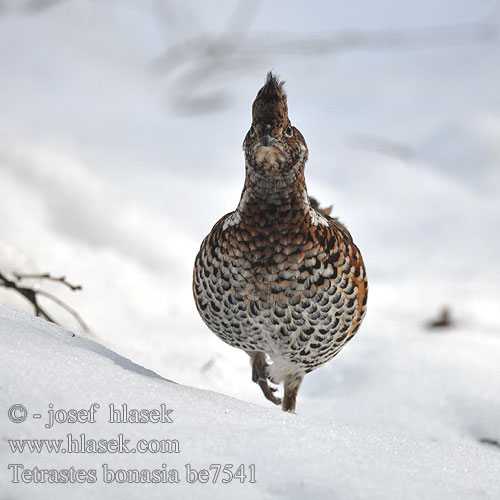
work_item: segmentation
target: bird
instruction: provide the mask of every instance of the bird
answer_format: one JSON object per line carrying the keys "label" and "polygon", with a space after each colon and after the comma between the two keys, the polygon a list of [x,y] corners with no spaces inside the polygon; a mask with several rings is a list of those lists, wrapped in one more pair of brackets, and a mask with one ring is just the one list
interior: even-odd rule
{"label": "bird", "polygon": [[[309,149],[302,134],[289,120],[285,83],[274,72],[269,72],[252,105],[252,123],[244,139],[245,179],[240,201],[236,209],[222,217],[203,240],[195,260],[193,274],[193,294],[197,309],[207,327],[223,341],[246,352],[250,357],[253,381],[259,385],[265,397],[284,411],[295,413],[297,396],[304,376],[332,359],[358,331],[366,313],[368,286],[363,258],[347,228],[336,218],[329,215],[330,209],[319,209],[318,203],[308,196],[304,171]],[[282,399],[275,394],[281,381],[284,386]]]}

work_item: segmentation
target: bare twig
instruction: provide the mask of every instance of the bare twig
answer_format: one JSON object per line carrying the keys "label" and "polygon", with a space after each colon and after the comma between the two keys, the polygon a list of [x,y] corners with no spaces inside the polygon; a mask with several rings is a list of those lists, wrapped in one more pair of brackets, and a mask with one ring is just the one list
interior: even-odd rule
{"label": "bare twig", "polygon": [[206,372],[212,368],[216,361],[216,357],[214,356],[212,356],[209,360],[200,367],[200,372]]}
{"label": "bare twig", "polygon": [[481,443],[488,444],[500,448],[500,443],[498,440],[489,438],[480,438],[479,441]]}
{"label": "bare twig", "polygon": [[17,283],[7,278],[0,272],[0,285],[6,288],[12,289],[20,294],[33,304],[35,311],[36,316],[41,316],[51,322],[56,323],[49,315],[39,304],[37,299],[37,295],[39,292],[30,288],[17,286]]}
{"label": "bare twig", "polygon": [[57,304],[71,314],[76,320],[80,325],[85,332],[90,332],[90,329],[79,314],[72,308],[55,296],[47,292],[42,290],[37,290],[37,294],[48,298]]}
{"label": "bare twig", "polygon": [[431,329],[442,328],[447,328],[451,326],[454,326],[454,322],[451,317],[451,312],[449,307],[444,306],[441,311],[437,319],[431,321],[427,324],[427,328]]}
{"label": "bare twig", "polygon": [[32,274],[21,274],[14,272],[13,275],[17,280],[30,279],[46,279],[52,281],[59,282],[65,285],[69,288],[74,291],[81,290],[83,286],[79,285],[72,285],[67,281],[65,276],[58,277],[54,277],[48,273]]}
{"label": "bare twig", "polygon": [[[43,296],[49,299],[72,315],[86,333],[91,332],[88,326],[78,313],[64,302],[55,296],[43,290],[38,290],[20,285],[15,281],[9,279],[0,272],[0,285],[7,289],[11,289],[24,297],[29,302],[33,305],[36,316],[40,316],[53,323],[57,323],[39,303],[38,297]],[[16,280],[32,278],[48,279],[63,284],[74,291],[82,289],[81,285],[73,285],[66,281],[66,277],[52,277],[49,273],[35,274],[26,274],[12,273]]]}

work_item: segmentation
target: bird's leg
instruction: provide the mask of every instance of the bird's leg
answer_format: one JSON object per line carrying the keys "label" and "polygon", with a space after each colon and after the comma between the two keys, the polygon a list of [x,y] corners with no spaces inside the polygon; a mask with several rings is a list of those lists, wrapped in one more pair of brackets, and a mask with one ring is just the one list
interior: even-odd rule
{"label": "bird's leg", "polygon": [[249,356],[251,357],[252,373],[252,381],[259,385],[265,397],[270,401],[277,405],[281,404],[282,400],[273,394],[277,389],[268,385],[268,365],[265,353],[259,352],[248,352]]}
{"label": "bird's leg", "polygon": [[284,383],[284,394],[283,401],[282,410],[287,412],[294,413],[295,412],[297,395],[304,375],[299,375],[295,374],[287,377]]}

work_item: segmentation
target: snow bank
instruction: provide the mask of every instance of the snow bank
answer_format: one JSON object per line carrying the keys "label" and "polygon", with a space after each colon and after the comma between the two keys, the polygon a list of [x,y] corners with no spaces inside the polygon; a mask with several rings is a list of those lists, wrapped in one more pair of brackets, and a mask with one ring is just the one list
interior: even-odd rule
{"label": "snow bank", "polygon": [[[0,305],[2,444],[1,449],[3,496],[16,499],[31,498],[36,494],[40,498],[221,498],[288,498],[453,499],[498,498],[500,494],[500,453],[473,446],[419,440],[400,434],[386,433],[348,424],[340,425],[298,415],[283,414],[279,409],[245,403],[217,393],[196,389],[171,382],[98,344],[71,334],[61,328]],[[164,440],[171,445],[164,453],[28,453],[12,453],[10,439],[64,439],[69,433],[76,439],[82,432],[87,440],[116,439],[119,434],[130,440],[130,447],[140,440]],[[22,483],[21,468],[17,467],[19,483],[12,483],[15,470],[7,464],[22,464],[25,469],[70,469],[95,470],[95,483],[76,484]],[[160,409],[162,404],[172,411],[165,423],[109,423],[108,407],[111,403],[118,407],[125,403],[129,409]],[[95,423],[55,423],[49,429],[49,410],[90,409],[93,403],[100,404],[94,415]],[[177,470],[179,483],[116,483],[129,476],[117,470],[165,470],[165,463],[172,481]],[[221,480],[230,478],[228,469],[212,482],[217,468],[214,464],[244,466],[245,478],[240,474],[224,485]],[[27,408],[27,419],[19,424],[8,420],[8,411],[16,403]],[[208,483],[188,482],[205,477],[192,471],[209,470]],[[22,414],[18,408],[13,414],[16,419]],[[24,481],[34,479],[25,472]],[[58,418],[62,421],[65,414],[59,411]],[[32,418],[39,412],[41,419]],[[107,471],[103,477],[103,463]]]}

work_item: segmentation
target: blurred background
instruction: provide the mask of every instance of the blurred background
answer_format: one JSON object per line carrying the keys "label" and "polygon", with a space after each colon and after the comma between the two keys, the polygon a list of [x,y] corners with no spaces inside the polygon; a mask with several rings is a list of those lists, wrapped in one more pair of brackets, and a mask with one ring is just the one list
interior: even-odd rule
{"label": "blurred background", "polygon": [[[500,412],[498,357],[500,353],[500,89],[500,2],[489,0],[310,2],[291,1],[47,0],[0,0],[0,274],[13,281],[15,274],[52,273],[84,288],[75,292],[54,281],[27,279],[22,284],[51,293],[79,313],[91,330],[86,333],[72,315],[45,297],[39,299],[45,310],[66,328],[90,337],[174,381],[223,392],[258,404],[267,404],[251,379],[246,355],[220,342],[199,319],[191,294],[192,264],[202,239],[221,216],[237,207],[244,179],[243,138],[250,124],[252,102],[270,68],[286,80],[290,117],[308,141],[310,156],[306,171],[309,192],[346,224],[364,255],[370,286],[367,318],[358,335],[331,364],[306,377],[298,407],[301,413],[372,426],[436,438],[500,440],[500,430],[492,418]],[[31,312],[34,308],[16,292],[0,286],[0,301]],[[428,330],[429,323],[439,322],[444,307],[449,311],[450,328]]]}

